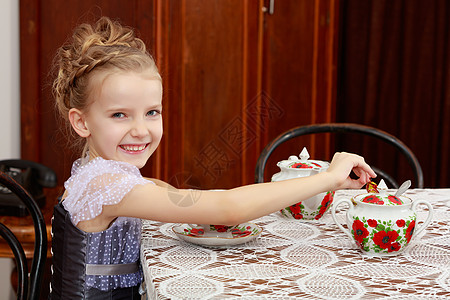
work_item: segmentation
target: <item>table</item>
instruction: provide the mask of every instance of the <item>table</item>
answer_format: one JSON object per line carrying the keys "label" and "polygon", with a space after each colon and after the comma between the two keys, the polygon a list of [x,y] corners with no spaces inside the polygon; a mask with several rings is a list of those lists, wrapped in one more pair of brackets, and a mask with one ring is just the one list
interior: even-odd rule
{"label": "table", "polygon": [[[256,239],[245,244],[223,249],[198,246],[177,239],[171,229],[173,225],[143,220],[143,229],[141,249],[141,257],[147,289],[148,299],[298,299],[449,299],[450,292],[450,189],[416,189],[407,191],[405,195],[413,199],[427,199],[433,204],[434,216],[429,226],[420,236],[413,239],[407,249],[402,254],[392,257],[370,257],[362,255],[356,246],[337,226],[328,211],[321,220],[308,222],[288,219],[277,212],[253,221],[264,229],[263,233]],[[341,197],[350,197],[363,191],[357,190],[337,191],[335,200]],[[345,205],[340,205],[337,216],[344,223]],[[420,208],[418,214],[418,220],[425,220],[426,214],[425,208]]]}

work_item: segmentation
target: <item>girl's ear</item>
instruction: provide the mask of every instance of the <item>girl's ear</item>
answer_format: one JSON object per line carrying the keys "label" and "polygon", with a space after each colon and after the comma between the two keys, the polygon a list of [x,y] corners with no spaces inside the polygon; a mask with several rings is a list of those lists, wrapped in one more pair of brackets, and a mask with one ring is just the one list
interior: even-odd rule
{"label": "girl's ear", "polygon": [[84,114],[78,109],[72,107],[69,111],[69,119],[73,129],[75,130],[80,137],[86,138],[90,136],[90,132],[88,128],[84,118]]}

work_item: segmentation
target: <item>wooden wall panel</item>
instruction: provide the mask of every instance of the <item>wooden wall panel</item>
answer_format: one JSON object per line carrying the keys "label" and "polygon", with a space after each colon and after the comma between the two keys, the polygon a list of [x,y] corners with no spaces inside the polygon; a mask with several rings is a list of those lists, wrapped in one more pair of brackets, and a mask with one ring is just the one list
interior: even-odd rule
{"label": "wooden wall panel", "polygon": [[165,167],[163,179],[173,183],[195,186],[201,188],[228,188],[241,184],[243,180],[239,171],[243,166],[243,149],[248,145],[238,140],[246,130],[243,108],[248,101],[246,91],[255,90],[256,80],[245,81],[250,77],[255,77],[257,72],[254,56],[248,50],[257,50],[258,10],[258,1],[210,1],[206,6],[204,1],[190,1],[168,1],[162,3],[161,16],[163,20],[161,41],[165,47],[161,50],[164,55],[161,60],[162,72],[165,82],[165,112],[164,116],[165,138],[163,143],[165,159],[169,160]]}
{"label": "wooden wall panel", "polygon": [[40,91],[41,87],[40,80],[40,58],[39,39],[40,29],[39,6],[37,1],[20,1],[20,38],[21,50],[20,57],[21,103],[21,156],[30,160],[36,161],[40,160],[40,127],[41,122],[39,113],[40,111],[37,99],[40,99]]}

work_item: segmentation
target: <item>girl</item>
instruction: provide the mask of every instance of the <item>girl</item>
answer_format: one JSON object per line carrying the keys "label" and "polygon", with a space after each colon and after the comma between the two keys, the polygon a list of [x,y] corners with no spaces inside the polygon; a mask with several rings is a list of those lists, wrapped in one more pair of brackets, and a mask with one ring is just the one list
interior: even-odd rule
{"label": "girl", "polygon": [[[53,226],[53,271],[50,299],[136,299],[142,278],[139,261],[140,218],[166,222],[233,225],[260,217],[296,203],[321,192],[346,188],[360,188],[376,175],[361,157],[352,154],[336,153],[327,171],[310,177],[285,181],[245,186],[218,193],[205,191],[196,193],[191,206],[178,206],[171,199],[175,191],[168,192],[168,185],[162,182],[143,178],[139,171],[146,163],[159,144],[162,134],[162,90],[161,79],[154,61],[147,51],[143,42],[130,29],[103,17],[94,26],[83,24],[75,30],[71,41],[59,49],[55,62],[58,73],[53,85],[57,106],[62,116],[85,145],[81,158],[74,163],[71,176],[65,183],[65,191],[60,202],[55,208]],[[175,190],[178,197],[190,198],[194,193],[190,190]],[[348,176],[353,171],[359,177],[355,181]]]}

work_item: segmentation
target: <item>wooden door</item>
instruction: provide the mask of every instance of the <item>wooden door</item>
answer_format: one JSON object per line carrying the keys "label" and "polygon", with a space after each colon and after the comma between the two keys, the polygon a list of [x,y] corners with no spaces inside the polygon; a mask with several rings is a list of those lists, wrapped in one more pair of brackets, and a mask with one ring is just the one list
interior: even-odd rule
{"label": "wooden door", "polygon": [[[264,56],[262,75],[262,89],[274,107],[272,114],[278,117],[269,119],[262,132],[264,137],[261,141],[261,148],[280,133],[297,126],[335,121],[335,106],[336,84],[338,3],[332,0],[318,0],[312,1],[284,0],[276,1],[267,1],[268,8],[272,2],[273,11],[267,11],[265,15],[263,52]],[[268,161],[266,169],[266,180],[270,180],[270,176],[279,170],[275,163],[292,155],[299,155],[303,147],[307,147],[312,159],[331,160],[330,138],[327,134],[319,137],[303,137],[292,140],[276,149]]]}
{"label": "wooden door", "polygon": [[235,0],[221,1],[211,1],[192,0],[188,1],[162,1],[157,18],[161,23],[157,55],[164,81],[164,118],[165,134],[160,151],[162,168],[158,170],[158,176],[177,186],[201,188],[230,188],[246,182],[248,149],[255,146],[255,136],[252,132],[254,125],[247,122],[246,108],[251,100],[249,96],[257,94],[257,72],[259,61],[257,56],[259,21],[259,2]]}

